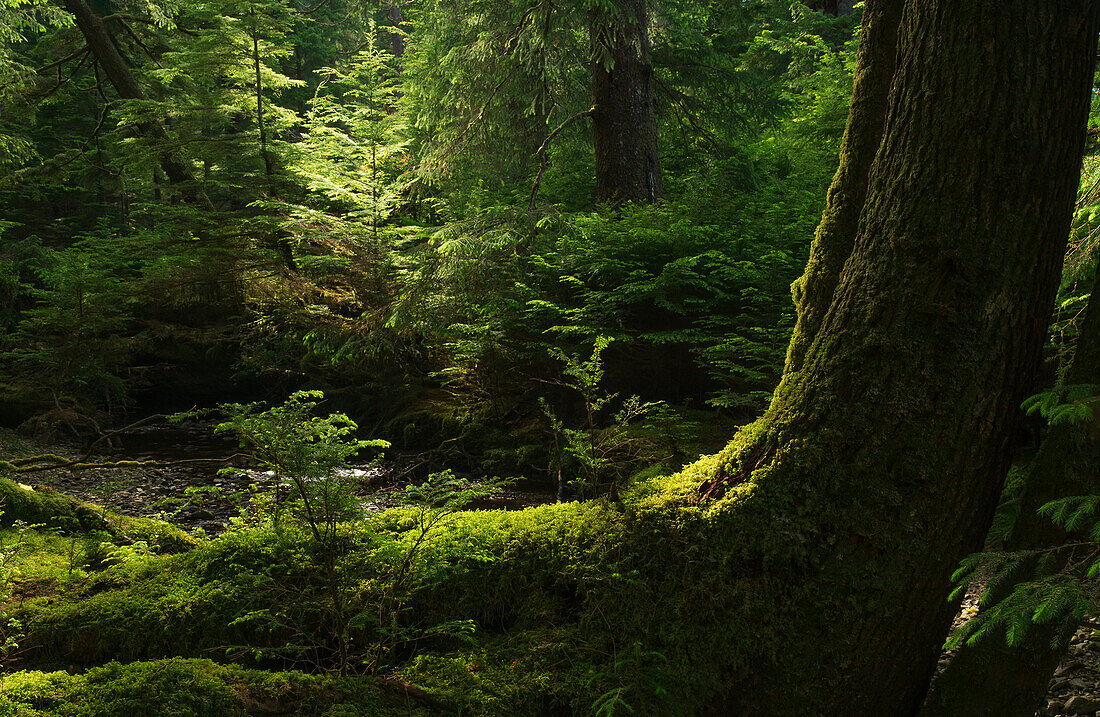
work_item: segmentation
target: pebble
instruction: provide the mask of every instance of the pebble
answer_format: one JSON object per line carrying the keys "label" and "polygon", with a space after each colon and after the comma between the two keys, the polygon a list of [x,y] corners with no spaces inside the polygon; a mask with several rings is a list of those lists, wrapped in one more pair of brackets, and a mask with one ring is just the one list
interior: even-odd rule
{"label": "pebble", "polygon": [[1055,673],[1055,678],[1059,678],[1079,668],[1085,667],[1084,663],[1078,660],[1074,660],[1058,668]]}

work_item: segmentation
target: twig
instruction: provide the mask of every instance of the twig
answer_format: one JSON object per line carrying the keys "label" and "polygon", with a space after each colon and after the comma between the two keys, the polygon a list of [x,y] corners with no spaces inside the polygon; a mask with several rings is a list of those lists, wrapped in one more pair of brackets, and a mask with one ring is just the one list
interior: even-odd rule
{"label": "twig", "polygon": [[90,50],[85,44],[84,46],[70,54],[35,70],[36,74],[42,75],[55,68],[69,61],[88,54]]}
{"label": "twig", "polygon": [[[123,427],[103,434],[89,445],[79,460],[87,459],[96,445],[103,441],[111,438],[124,432],[159,419],[165,419],[169,418],[169,414],[155,414],[141,419]],[[197,406],[193,406],[184,413],[190,412],[195,410]]]}

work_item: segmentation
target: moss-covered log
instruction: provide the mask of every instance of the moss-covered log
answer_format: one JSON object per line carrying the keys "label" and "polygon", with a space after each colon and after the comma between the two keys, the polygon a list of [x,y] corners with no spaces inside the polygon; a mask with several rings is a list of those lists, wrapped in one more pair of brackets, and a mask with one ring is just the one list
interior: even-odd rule
{"label": "moss-covered log", "polygon": [[174,660],[126,664],[113,663],[78,675],[65,672],[21,672],[0,678],[0,717],[92,717],[98,715],[125,715],[167,717],[244,717],[248,715],[354,715],[369,716],[434,714],[430,706],[403,697],[394,685],[370,679],[350,680],[314,676],[295,672],[268,673],[221,665],[205,660]]}
{"label": "moss-covered log", "polygon": [[[690,504],[696,488],[715,465],[705,462],[682,475],[636,486],[620,507],[600,502],[562,504],[515,512],[472,512],[453,515],[434,534],[416,568],[400,623],[412,640],[395,650],[388,664],[399,680],[427,689],[443,713],[508,714],[587,713],[600,697],[615,689],[640,714],[703,713],[732,673],[747,674],[783,650],[784,635],[766,627],[780,623],[786,607],[771,601],[775,586],[755,579],[730,580],[743,539],[722,510],[704,510]],[[287,643],[325,640],[326,602],[314,547],[302,531],[237,531],[180,556],[147,558],[112,568],[62,594],[28,600],[17,614],[28,631],[26,659],[33,665],[97,665],[107,662],[221,655],[270,667],[282,667]],[[395,509],[348,533],[338,565],[358,608],[369,609],[393,579],[395,563],[415,539],[412,512]],[[478,626],[470,641],[459,641],[438,626],[471,619]],[[370,653],[378,635],[369,626],[352,637],[357,654]]]}
{"label": "moss-covered log", "polygon": [[47,487],[34,488],[5,478],[0,478],[0,525],[11,526],[18,522],[66,533],[104,533],[121,542],[145,541],[152,549],[165,552],[178,552],[194,548],[197,542],[186,533],[170,524],[155,520],[125,516],[89,503],[82,502]]}

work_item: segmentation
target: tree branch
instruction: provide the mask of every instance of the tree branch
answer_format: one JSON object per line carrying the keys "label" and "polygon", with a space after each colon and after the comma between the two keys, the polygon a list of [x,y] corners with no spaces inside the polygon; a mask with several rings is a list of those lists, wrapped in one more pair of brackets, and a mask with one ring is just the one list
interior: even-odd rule
{"label": "tree branch", "polygon": [[534,209],[537,195],[548,164],[548,150],[553,139],[571,124],[581,119],[591,116],[595,110],[595,105],[586,110],[575,114],[564,121],[549,134],[535,153],[540,159],[540,166],[531,190],[528,209],[530,211]]}

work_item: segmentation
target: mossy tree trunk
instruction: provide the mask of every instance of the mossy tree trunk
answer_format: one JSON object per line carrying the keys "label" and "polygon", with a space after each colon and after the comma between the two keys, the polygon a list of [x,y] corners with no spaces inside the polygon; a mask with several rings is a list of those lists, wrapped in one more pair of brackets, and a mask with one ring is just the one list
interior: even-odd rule
{"label": "mossy tree trunk", "polygon": [[591,115],[595,155],[596,197],[599,203],[618,204],[634,201],[652,203],[664,196],[663,179],[658,152],[657,129],[654,95],[654,72],[650,54],[648,27],[649,18],[646,0],[613,0],[614,9],[595,7],[590,12],[592,110]]}
{"label": "mossy tree trunk", "polygon": [[[1076,625],[1054,620],[1032,627],[1021,644],[1009,648],[1002,634],[990,635],[975,645],[962,647],[934,682],[922,714],[933,717],[1032,717],[1047,693],[1049,681],[1065,652]],[[1048,502],[1070,496],[1096,494],[1100,472],[1100,444],[1092,424],[1059,424],[1051,427],[1027,473],[1017,522],[1005,546],[1006,550],[1039,550],[1059,545],[1066,541],[1066,532],[1038,513],[1039,508]],[[1094,289],[1083,321],[1075,358],[1066,378],[1069,385],[1100,384],[1100,301]],[[1007,581],[990,598],[996,600],[1011,593],[1018,581]]]}
{"label": "mossy tree trunk", "polygon": [[866,194],[870,168],[880,146],[885,122],[888,94],[895,71],[898,36],[903,0],[869,0],[864,7],[850,113],[841,146],[839,167],[827,194],[826,207],[812,243],[810,257],[804,275],[791,286],[798,315],[796,332],[788,350],[786,371],[788,375],[800,369],[810,342],[819,329],[840,278],[841,269],[851,252]]}
{"label": "mossy tree trunk", "polygon": [[764,417],[742,431],[726,451],[711,484],[726,491],[720,507],[746,541],[731,576],[774,592],[770,599],[783,606],[782,649],[752,671],[730,676],[728,691],[713,706],[720,714],[916,714],[955,610],[946,601],[950,574],[961,558],[981,547],[1007,466],[1009,430],[1038,365],[1078,181],[1097,34],[1095,3],[1083,0],[1041,6],[1027,0],[906,0],[901,17],[897,56],[878,153],[870,168],[862,211],[834,290],[809,299],[821,313],[820,327],[808,338],[800,369],[789,368]]}

